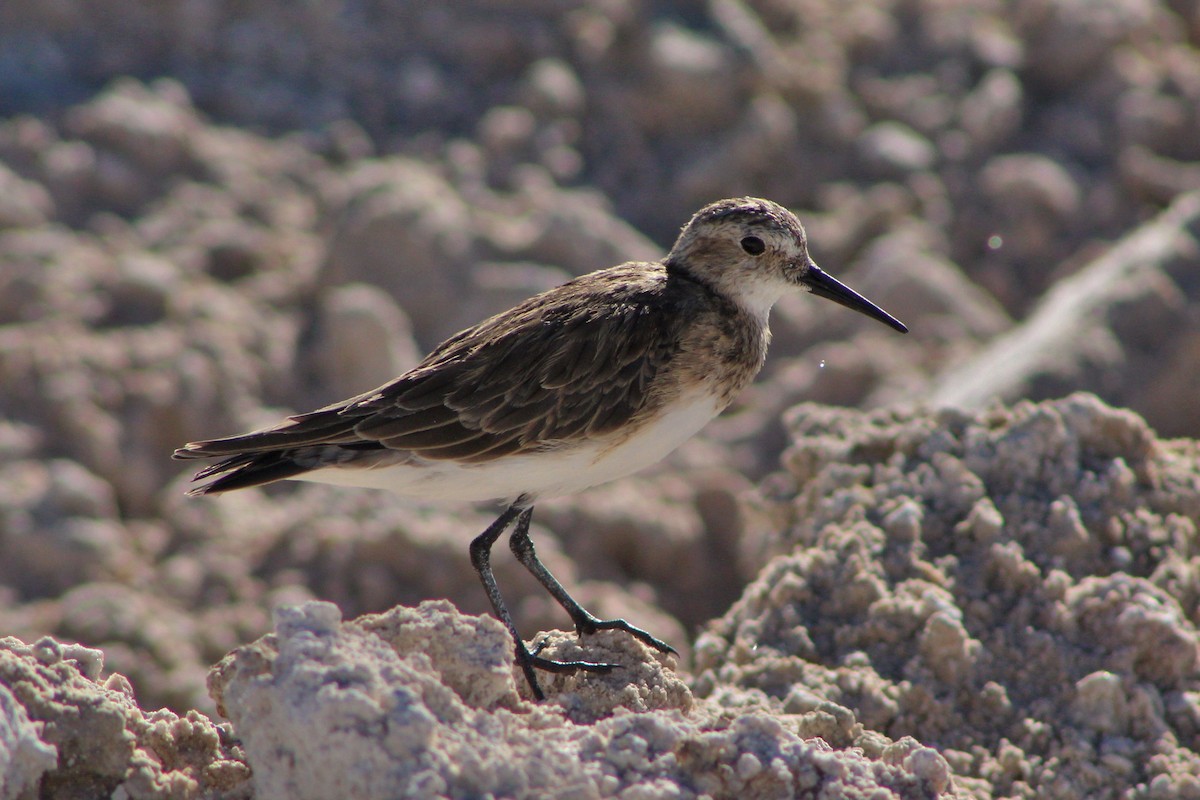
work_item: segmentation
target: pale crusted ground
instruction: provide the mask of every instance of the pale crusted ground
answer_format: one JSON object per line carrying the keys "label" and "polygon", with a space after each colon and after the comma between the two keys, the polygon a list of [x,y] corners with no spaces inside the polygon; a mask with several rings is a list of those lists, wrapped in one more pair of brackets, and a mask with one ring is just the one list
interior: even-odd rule
{"label": "pale crusted ground", "polygon": [[1193,441],[1159,441],[1138,416],[1079,393],[1066,399],[979,412],[855,412],[805,404],[788,413],[794,443],[757,498],[740,557],[759,571],[738,601],[699,638],[690,670],[616,632],[584,639],[557,632],[546,639],[546,655],[619,663],[611,675],[543,676],[546,704],[530,703],[503,627],[489,616],[465,617],[443,600],[346,621],[329,602],[280,608],[273,634],[231,652],[209,675],[209,692],[226,724],[220,728],[201,715],[139,710],[124,676],[102,673],[100,652],[43,641],[30,648],[10,639],[0,663],[17,704],[9,742],[15,786],[44,772],[53,796],[84,797],[101,785],[139,797],[362,797],[425,796],[686,797],[1001,797],[1188,798],[1200,789],[1200,539],[1200,450]]}
{"label": "pale crusted ground", "polygon": [[228,723],[218,724],[194,710],[180,716],[164,708],[154,711],[140,709],[128,680],[118,673],[104,673],[102,652],[77,645],[62,645],[47,637],[29,646],[11,637],[0,640],[0,704],[5,710],[0,745],[0,797],[9,798],[176,797],[248,797],[250,769]]}
{"label": "pale crusted ground", "polygon": [[[626,755],[627,783],[607,778],[617,718],[568,685],[556,702],[572,714],[511,706],[512,729],[553,717],[556,745],[572,747],[601,726],[591,755],[576,757],[580,783],[643,797],[737,778],[771,790],[764,753],[777,752],[795,782],[843,773],[911,793],[941,787],[931,746],[952,766],[956,791],[974,796],[1196,796],[1197,712],[1195,443],[1200,431],[1200,200],[1200,4],[1175,0],[891,2],[720,0],[689,10],[668,2],[349,5],[252,0],[233,10],[207,3],[0,3],[0,636],[17,636],[0,649],[0,798],[29,796],[40,774],[47,796],[246,796],[244,749],[216,719],[204,682],[212,663],[272,630],[272,609],[318,599],[335,603],[345,619],[445,597],[467,615],[488,610],[464,550],[495,509],[430,509],[372,493],[293,485],[200,501],[183,497],[184,477],[166,455],[187,439],[244,430],[370,387],[403,370],[444,335],[576,273],[660,253],[693,209],[717,197],[752,192],[793,206],[807,223],[818,262],[911,324],[906,338],[810,297],[789,298],[776,310],[770,363],[736,408],[656,471],[538,507],[534,533],[545,561],[591,609],[630,618],[680,647],[692,710],[628,741],[658,741],[675,764]],[[510,558],[497,557],[497,575],[525,631],[563,627],[563,614]],[[966,412],[882,411],[868,417],[799,402],[881,409],[953,401]],[[718,725],[742,712],[786,721],[737,733]],[[456,621],[472,631],[454,652],[488,651],[486,624]],[[436,689],[480,725],[495,725],[494,711]],[[363,643],[361,627],[321,623],[331,641]],[[1146,420],[1080,398],[1020,407],[1083,389]],[[668,673],[631,651],[647,678]],[[680,761],[697,740],[716,748]],[[832,752],[797,742],[819,734]]]}
{"label": "pale crusted ground", "polygon": [[[568,676],[546,681],[549,701],[540,706],[521,701],[514,688],[510,645],[504,628],[490,618],[463,618],[446,603],[428,603],[339,626],[336,607],[313,603],[278,615],[275,635],[234,653],[215,670],[212,689],[243,738],[259,797],[293,798],[426,796],[613,797],[934,797],[949,786],[949,768],[936,753],[910,740],[896,744],[871,739],[866,753],[831,748],[810,736],[825,732],[820,713],[780,715],[753,697],[697,703],[685,684],[641,646],[607,633],[588,643],[585,655],[623,664],[618,674],[587,678]],[[548,650],[563,658],[581,655],[577,644],[556,637]]]}
{"label": "pale crusted ground", "polygon": [[816,698],[850,706],[865,726],[893,737],[911,735],[938,749],[953,767],[960,792],[984,797],[1185,797],[1200,790],[1200,454],[1195,441],[1159,441],[1140,418],[1081,394],[1057,401],[994,409],[977,414],[879,411],[866,415],[803,404],[788,413],[794,443],[760,508],[768,532],[754,558],[763,568],[738,601],[696,644],[696,692],[703,697],[732,686],[760,689],[787,708],[804,708]]}

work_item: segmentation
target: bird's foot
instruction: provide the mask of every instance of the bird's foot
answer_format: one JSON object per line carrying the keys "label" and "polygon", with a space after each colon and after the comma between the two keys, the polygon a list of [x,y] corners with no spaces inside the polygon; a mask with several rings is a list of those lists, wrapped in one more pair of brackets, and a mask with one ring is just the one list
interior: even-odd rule
{"label": "bird's foot", "polygon": [[537,680],[534,670],[539,669],[547,672],[560,673],[585,672],[599,674],[607,674],[621,665],[613,663],[578,660],[567,661],[544,658],[539,655],[548,643],[548,639],[544,638],[530,650],[522,644],[517,648],[517,660],[536,700],[541,701],[546,698]]}
{"label": "bird's foot", "polygon": [[585,660],[563,661],[543,658],[539,655],[549,643],[548,637],[543,637],[527,655],[533,667],[550,672],[563,673],[581,671],[596,673],[607,673],[620,666],[614,663],[583,661]]}
{"label": "bird's foot", "polygon": [[575,619],[574,621],[577,633],[581,636],[595,633],[601,630],[621,630],[660,652],[679,655],[673,647],[647,632],[621,619],[602,620],[589,614]]}

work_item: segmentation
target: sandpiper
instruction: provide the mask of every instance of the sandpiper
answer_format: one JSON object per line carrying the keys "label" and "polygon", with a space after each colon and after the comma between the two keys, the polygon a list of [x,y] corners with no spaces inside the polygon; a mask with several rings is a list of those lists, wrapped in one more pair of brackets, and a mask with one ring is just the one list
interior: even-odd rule
{"label": "sandpiper", "polygon": [[376,389],[312,412],[291,416],[277,426],[227,438],[189,443],[174,454],[179,459],[221,458],[196,474],[193,494],[215,493],[290,479],[391,490],[407,496],[465,502],[502,499],[508,507],[469,547],[470,556],[494,610],[514,639],[516,658],[537,700],[544,699],[534,671],[609,671],[613,664],[545,659],[525,645],[504,603],[490,567],[490,548],[510,526],[510,550],[569,614],[579,635],[616,628],[665,653],[672,647],[622,619],[602,620],[581,607],[538,559],[528,530],[537,499],[570,493],[629,474],[663,458],[729,405],[762,367],[769,340],[768,315],[775,302],[788,290],[805,289],[905,332],[904,324],[818,268],[809,256],[805,231],[796,216],[773,201],[746,197],[714,202],[694,214],[663,261],[625,264],[587,274],[541,294],[449,338],[410,371]]}

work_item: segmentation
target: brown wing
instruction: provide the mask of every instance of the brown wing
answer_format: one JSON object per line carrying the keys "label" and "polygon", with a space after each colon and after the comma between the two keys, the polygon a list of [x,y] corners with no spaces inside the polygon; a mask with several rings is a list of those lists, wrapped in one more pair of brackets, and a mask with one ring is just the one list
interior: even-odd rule
{"label": "brown wing", "polygon": [[653,401],[648,390],[656,374],[672,359],[677,336],[672,326],[685,325],[690,297],[670,291],[664,274],[645,265],[632,265],[595,273],[552,290],[447,340],[412,371],[369,393],[307,414],[295,415],[277,427],[229,438],[189,444],[175,453],[178,458],[226,457],[198,474],[196,479],[223,476],[199,491],[217,491],[276,480],[386,450],[403,451],[423,458],[483,462],[514,453],[532,451],[616,430]]}
{"label": "brown wing", "polygon": [[527,303],[447,342],[411,373],[348,405],[341,413],[358,417],[353,433],[391,449],[412,452],[426,458],[476,462],[610,432],[628,421],[647,404],[649,383],[673,355],[674,339],[669,328],[674,315],[661,307],[661,286],[631,286],[614,281],[605,295],[564,291],[551,303]]}

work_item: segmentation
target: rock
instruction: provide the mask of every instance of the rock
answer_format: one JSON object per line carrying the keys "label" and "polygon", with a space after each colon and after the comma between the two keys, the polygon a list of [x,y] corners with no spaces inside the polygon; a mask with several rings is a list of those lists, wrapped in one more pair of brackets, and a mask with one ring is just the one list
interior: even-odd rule
{"label": "rock", "polygon": [[1011,69],[996,68],[988,72],[974,89],[964,98],[959,112],[962,128],[970,137],[974,147],[987,151],[1004,143],[1018,131],[1023,117],[1024,89],[1019,79]]}
{"label": "rock", "polygon": [[[1079,393],[1060,400],[977,412],[838,411],[805,404],[788,414],[791,447],[757,518],[772,525],[759,574],[732,609],[696,641],[696,694],[702,701],[734,686],[758,690],[790,707],[818,708],[823,701],[845,707],[865,728],[894,735],[910,731],[949,760],[957,780],[995,785],[996,776],[1018,768],[1021,782],[1037,792],[1050,784],[1077,796],[1103,794],[1137,780],[1135,764],[1160,757],[1161,782],[1183,791],[1187,781],[1170,771],[1197,762],[1187,742],[1193,729],[1188,714],[1165,715],[1163,699],[1188,687],[1200,656],[1200,633],[1193,614],[1196,580],[1177,581],[1188,568],[1200,499],[1195,443],[1157,440],[1141,418]],[[1086,754],[1120,749],[1121,758],[1089,758]]]}
{"label": "rock", "polygon": [[586,89],[569,63],[557,58],[546,58],[535,62],[530,66],[524,80],[524,100],[523,105],[540,114],[574,116],[582,110],[586,99]]}
{"label": "rock", "polygon": [[112,487],[73,460],[60,459],[43,462],[23,459],[0,465],[0,539],[5,555],[0,570],[0,582],[25,600],[58,595],[74,586],[109,575],[116,564],[128,557],[130,544],[127,533],[117,521],[117,508]]}
{"label": "rock", "polygon": [[1195,357],[1196,329],[1186,310],[1197,288],[1183,265],[1195,261],[1200,245],[1194,232],[1200,221],[1200,194],[1192,193],[1180,196],[1167,210],[1120,241],[1117,245],[1054,287],[1025,321],[969,357],[947,367],[935,381],[929,397],[934,404],[978,408],[996,399],[1055,397],[1072,388],[1090,388],[1120,399],[1143,413],[1165,435],[1178,435],[1200,424],[1189,398],[1197,388],[1188,373],[1178,367]]}
{"label": "rock", "polygon": [[[7,730],[20,734],[15,747],[0,751],[13,757],[0,772],[0,790],[5,798],[44,796],[71,798],[102,796],[188,800],[203,797],[247,798],[250,773],[227,726],[218,726],[194,710],[180,716],[164,709],[148,713],[139,708],[126,680],[117,672],[103,679],[103,656],[99,651],[44,639],[31,646],[9,637],[0,641],[0,699],[8,726],[25,718],[25,726]],[[19,705],[9,705],[3,698],[18,698]]]}
{"label": "rock", "polygon": [[369,390],[394,378],[416,365],[421,356],[413,339],[408,317],[387,293],[374,286],[353,283],[326,290],[322,294],[317,326],[316,342],[312,348],[316,361],[318,394],[323,397],[316,402],[322,405]]}
{"label": "rock", "polygon": [[912,742],[899,748],[890,743],[872,757],[847,747],[836,751],[799,738],[792,718],[775,718],[737,697],[695,708],[690,693],[654,653],[618,632],[590,636],[584,646],[553,638],[546,656],[596,658],[622,665],[608,675],[547,675],[547,703],[533,705],[518,698],[508,635],[495,619],[461,617],[446,603],[432,603],[343,624],[332,605],[312,603],[278,612],[275,633],[230,654],[209,679],[214,698],[240,731],[253,772],[257,798],[471,796],[483,793],[516,797],[738,796],[748,798],[842,794],[874,787],[898,797],[936,797],[950,789],[950,774],[941,756]]}
{"label": "rock", "polygon": [[1098,671],[1088,675],[1076,682],[1076,698],[1072,705],[1072,711],[1076,722],[1101,734],[1122,733],[1128,724],[1127,704],[1124,690],[1121,685],[1120,677],[1108,671]]}
{"label": "rock", "polygon": [[[643,88],[646,94],[643,101],[636,104],[635,111],[649,130],[670,130],[681,124],[694,129],[711,129],[726,121],[737,105],[736,63],[728,45],[696,31],[668,22],[661,22],[652,27],[646,47],[647,69],[643,76],[652,82]],[[661,98],[667,102],[643,102],[651,96]]]}
{"label": "rock", "polygon": [[0,685],[0,797],[4,800],[14,800],[34,796],[43,774],[57,767],[57,748],[41,739],[45,724],[31,721],[23,707],[7,686]]}
{"label": "rock", "polygon": [[1059,263],[1072,247],[1071,236],[1081,223],[1079,216],[1083,208],[1083,193],[1074,176],[1059,162],[1038,154],[1013,154],[994,157],[984,167],[979,177],[980,203],[959,216],[963,228],[957,233],[962,237],[985,245],[977,278],[1010,309],[1020,309],[1021,298],[1039,295],[1051,282],[1050,265]]}
{"label": "rock", "polygon": [[1153,3],[1142,0],[1105,0],[1099,4],[1083,0],[1023,0],[1016,11],[1017,30],[1027,42],[1027,63],[1033,79],[1050,87],[1061,87],[1086,78],[1104,65],[1107,53],[1153,23],[1156,10]]}
{"label": "rock", "polygon": [[945,358],[947,350],[973,351],[974,347],[966,343],[987,341],[1011,326],[1012,322],[1003,308],[994,298],[966,276],[963,270],[940,253],[937,238],[926,228],[902,227],[873,240],[852,267],[856,289],[903,320],[921,320],[920,327],[913,334],[938,343],[937,358]]}
{"label": "rock", "polygon": [[43,186],[34,182],[25,180],[0,163],[0,230],[8,228],[31,228],[45,224],[54,214],[54,203],[52,198]]}
{"label": "rock", "polygon": [[430,344],[455,331],[445,321],[454,317],[453,309],[473,253],[475,237],[466,205],[435,171],[410,159],[393,159],[364,162],[351,171],[346,180],[346,193],[332,219],[335,226],[321,280],[323,287],[361,281],[381,288],[397,301],[412,319],[419,339]]}
{"label": "rock", "polygon": [[909,127],[897,122],[883,122],[872,126],[864,131],[859,141],[859,147],[866,164],[878,177],[883,179],[901,177],[907,173],[927,170],[934,165],[937,154],[932,144],[924,137]]}
{"label": "rock", "polygon": [[160,178],[169,173],[186,170],[188,137],[200,127],[200,122],[193,110],[185,88],[176,81],[161,80],[149,87],[135,80],[125,79],[116,82],[94,102],[75,109],[66,119],[67,129],[74,136],[104,150],[113,152],[131,160],[140,168],[153,172]]}

